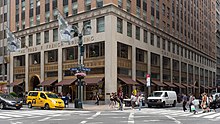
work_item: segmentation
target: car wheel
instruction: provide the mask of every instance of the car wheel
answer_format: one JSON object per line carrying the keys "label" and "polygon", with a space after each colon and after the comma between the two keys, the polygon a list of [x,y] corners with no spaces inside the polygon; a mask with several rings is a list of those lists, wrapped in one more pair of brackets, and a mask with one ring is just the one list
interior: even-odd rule
{"label": "car wheel", "polygon": [[174,101],[172,105],[174,107],[176,107],[176,101]]}
{"label": "car wheel", "polygon": [[46,103],[44,108],[45,110],[49,110],[50,109],[49,104]]}
{"label": "car wheel", "polygon": [[17,110],[20,110],[22,108],[20,107],[16,107]]}
{"label": "car wheel", "polygon": [[32,108],[32,105],[30,101],[28,104],[28,108]]}
{"label": "car wheel", "polygon": [[163,109],[165,106],[165,102],[163,102],[161,106]]}
{"label": "car wheel", "polygon": [[2,103],[0,103],[0,108],[1,110],[5,108],[5,105]]}

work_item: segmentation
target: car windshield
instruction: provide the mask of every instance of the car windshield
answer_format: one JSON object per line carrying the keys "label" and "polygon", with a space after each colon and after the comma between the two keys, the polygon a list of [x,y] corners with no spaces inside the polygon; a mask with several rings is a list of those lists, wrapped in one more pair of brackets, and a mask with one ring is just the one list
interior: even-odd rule
{"label": "car windshield", "polygon": [[50,98],[57,98],[59,97],[55,94],[51,93],[46,93],[46,95]]}
{"label": "car windshield", "polygon": [[153,92],[151,95],[151,96],[156,97],[160,97],[163,93],[164,92]]}
{"label": "car windshield", "polygon": [[10,95],[6,94],[0,94],[1,97],[7,99],[14,99],[14,97]]}

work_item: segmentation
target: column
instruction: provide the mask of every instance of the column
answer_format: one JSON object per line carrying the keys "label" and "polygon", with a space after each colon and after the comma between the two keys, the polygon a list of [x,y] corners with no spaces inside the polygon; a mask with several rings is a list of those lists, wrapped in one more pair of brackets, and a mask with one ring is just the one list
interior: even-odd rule
{"label": "column", "polygon": [[[10,65],[9,69],[10,67],[9,72],[9,82],[12,83],[14,81],[13,78],[14,80],[13,75],[14,75],[13,72],[14,74],[13,70],[14,66],[14,61],[13,54],[11,51],[9,54],[10,60],[10,61],[9,65],[10,63],[9,67]],[[11,92],[13,91],[13,87],[7,87],[9,88],[8,91]]]}
{"label": "column", "polygon": [[[29,83],[28,85],[29,81],[29,59],[28,55],[29,57],[28,52],[26,52],[25,55],[25,80],[24,78],[25,82],[25,91],[28,92],[29,90]],[[26,51],[27,51],[27,50],[26,49]]]}
{"label": "column", "polygon": [[199,94],[201,94],[200,85],[201,87],[201,83],[200,79],[201,81],[200,77],[201,73],[200,75],[200,67],[198,67],[199,71],[198,75],[199,75],[198,87],[199,89],[198,88]]}
{"label": "column", "polygon": [[[134,46],[132,46],[132,78],[135,82],[136,80],[136,47]],[[135,87],[137,86],[133,86],[133,90],[132,91],[137,88]]]}
{"label": "column", "polygon": [[[110,97],[110,93],[115,92],[117,92],[117,40],[115,38],[116,26],[105,26],[105,61],[105,103],[108,104],[109,102]],[[105,24],[110,24],[115,25],[117,24],[116,20],[118,19],[114,16],[109,15],[105,17]]]}
{"label": "column", "polygon": [[[187,69],[186,72],[187,70],[187,83],[186,81],[187,87],[189,84],[188,79],[189,81],[189,77],[188,74],[189,76],[188,69],[188,63],[186,63],[187,68],[186,66]],[[189,88],[188,86],[187,89],[186,94],[189,94]],[[188,54],[187,53],[187,55],[188,55]]]}
{"label": "column", "polygon": [[58,47],[58,81],[59,83],[62,79],[62,74],[63,76],[62,70],[63,72],[62,67],[62,59],[63,61],[62,56],[62,47]]}
{"label": "column", "polygon": [[39,60],[41,61],[40,64],[40,82],[44,81],[44,75],[45,77],[44,73],[45,75],[44,68],[45,60],[44,51],[41,51],[40,54],[41,59]]}
{"label": "column", "polygon": [[[149,51],[147,52],[148,56],[147,54],[148,58],[147,60],[148,62],[147,61],[148,66],[148,74],[151,74],[151,52]],[[148,87],[148,97],[150,95],[151,91],[151,87],[152,86]]]}
{"label": "column", "polygon": [[[159,59],[160,63],[160,82],[163,83],[163,57],[164,56],[160,55],[160,61]],[[163,90],[163,87],[161,87],[160,90]]]}
{"label": "column", "polygon": [[[173,83],[173,60],[174,59],[170,58],[170,69],[171,73],[170,74],[171,78],[171,82],[169,83]],[[170,89],[173,90],[173,88]]]}
{"label": "column", "polygon": [[[179,81],[180,85],[182,83],[181,80],[182,82],[181,77],[181,70],[182,72],[181,65],[181,59],[179,59]],[[182,89],[180,88],[179,87],[179,92],[182,93]]]}

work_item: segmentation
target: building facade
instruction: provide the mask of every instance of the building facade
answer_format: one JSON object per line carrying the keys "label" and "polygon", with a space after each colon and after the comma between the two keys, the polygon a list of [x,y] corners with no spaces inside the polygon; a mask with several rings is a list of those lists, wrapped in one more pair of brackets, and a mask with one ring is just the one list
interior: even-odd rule
{"label": "building facade", "polygon": [[7,92],[7,84],[9,79],[8,78],[8,73],[9,75],[8,71],[9,67],[8,69],[9,62],[8,58],[9,58],[7,50],[7,41],[5,31],[5,26],[7,26],[8,25],[9,15],[8,11],[9,7],[8,9],[8,4],[7,0],[3,0],[1,1],[0,2],[0,91]]}
{"label": "building facade", "polygon": [[[10,81],[14,91],[19,93],[17,86],[22,87],[24,91],[34,90],[41,87],[45,90],[51,90],[56,92],[71,93],[73,98],[77,97],[77,81],[73,71],[69,69],[77,67],[78,59],[78,37],[74,37],[70,44],[61,43],[58,33],[58,23],[56,19],[58,11],[62,13],[71,25],[78,26],[80,30],[81,28],[89,23],[92,27],[91,33],[83,32],[84,52],[84,66],[91,69],[84,80],[84,100],[94,100],[95,93],[99,93],[102,100],[107,100],[112,92],[122,93],[129,96],[134,88],[148,95],[151,91],[158,90],[174,90],[178,93],[195,93],[198,97],[201,92],[210,92],[215,85],[216,75],[216,38],[215,34],[216,12],[216,1],[214,0],[145,0],[35,0],[12,0],[10,4],[11,10],[10,28],[21,40],[21,52],[17,53],[11,53],[10,58]],[[148,73],[151,77],[151,86],[146,88],[146,76]]]}

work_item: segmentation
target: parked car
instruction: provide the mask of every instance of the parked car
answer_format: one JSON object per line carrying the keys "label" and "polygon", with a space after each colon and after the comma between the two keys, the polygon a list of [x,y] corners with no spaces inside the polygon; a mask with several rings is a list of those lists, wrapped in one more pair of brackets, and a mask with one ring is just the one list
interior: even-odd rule
{"label": "parked car", "polygon": [[148,97],[147,101],[148,107],[151,108],[153,106],[157,106],[164,107],[168,105],[172,105],[174,107],[176,106],[177,100],[177,96],[175,91],[155,91]]}
{"label": "parked car", "polygon": [[26,102],[27,103],[29,108],[36,107],[40,107],[42,109],[47,109],[45,110],[54,109],[63,109],[65,107],[64,104],[63,100],[61,98],[57,98],[59,97],[54,93],[50,92],[38,91],[30,91],[28,94]]}
{"label": "parked car", "polygon": [[22,107],[22,103],[23,103],[21,99],[16,98],[11,95],[7,94],[0,94],[0,109],[9,108],[13,108],[20,109]]}

